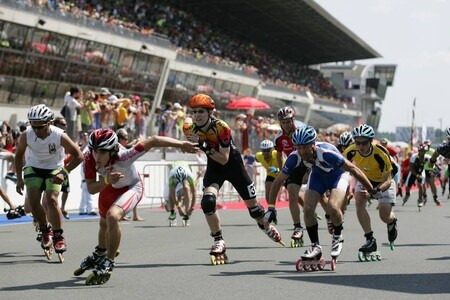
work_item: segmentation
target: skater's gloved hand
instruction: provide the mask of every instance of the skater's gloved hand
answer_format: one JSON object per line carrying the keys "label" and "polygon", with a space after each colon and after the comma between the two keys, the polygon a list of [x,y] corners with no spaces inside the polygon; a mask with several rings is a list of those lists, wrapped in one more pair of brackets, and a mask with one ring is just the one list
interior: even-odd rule
{"label": "skater's gloved hand", "polygon": [[193,143],[198,143],[200,150],[204,151],[207,155],[213,154],[212,147],[210,146],[205,142],[197,135],[196,134],[192,134],[187,137],[188,141],[192,142]]}
{"label": "skater's gloved hand", "polygon": [[263,219],[265,227],[268,227],[269,224],[273,222],[276,226],[277,222],[277,212],[275,208],[273,207],[269,207],[267,212],[265,214]]}
{"label": "skater's gloved hand", "polygon": [[370,194],[372,198],[376,199],[380,199],[382,195],[382,191],[379,188],[375,188],[370,191],[369,190],[369,194]]}
{"label": "skater's gloved hand", "polygon": [[268,166],[268,172],[274,173],[278,173],[279,171],[279,169],[274,166],[270,166],[269,168]]}

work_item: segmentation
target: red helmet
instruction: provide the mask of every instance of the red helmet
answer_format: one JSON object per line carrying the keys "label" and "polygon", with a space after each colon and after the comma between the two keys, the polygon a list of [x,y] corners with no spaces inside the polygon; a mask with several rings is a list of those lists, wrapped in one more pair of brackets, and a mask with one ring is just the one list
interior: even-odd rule
{"label": "red helmet", "polygon": [[215,104],[213,99],[209,96],[205,94],[197,94],[193,96],[192,96],[189,101],[189,104],[188,104],[190,108],[200,108],[213,109],[215,108]]}
{"label": "red helmet", "polygon": [[89,138],[88,147],[92,150],[115,150],[118,144],[118,138],[115,132],[111,129],[97,129],[90,134]]}
{"label": "red helmet", "polygon": [[288,106],[285,107],[281,108],[280,108],[277,114],[278,120],[282,121],[280,120],[290,119],[294,117],[295,117],[295,112],[293,108]]}

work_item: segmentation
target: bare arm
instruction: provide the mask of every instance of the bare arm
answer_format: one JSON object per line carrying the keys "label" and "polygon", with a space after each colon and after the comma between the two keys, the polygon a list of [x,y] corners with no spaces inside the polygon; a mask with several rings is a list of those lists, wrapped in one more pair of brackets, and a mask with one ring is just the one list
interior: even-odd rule
{"label": "bare arm", "polygon": [[83,155],[80,149],[80,147],[73,142],[65,132],[61,137],[61,144],[68,153],[72,155],[72,159],[70,162],[66,167],[67,171],[71,172],[73,170],[83,161]]}
{"label": "bare arm", "polygon": [[197,152],[199,149],[198,145],[187,141],[181,141],[170,137],[158,136],[151,136],[146,139],[140,142],[146,152],[153,148],[154,147],[175,147],[180,149],[184,152],[193,153]]}
{"label": "bare arm", "polygon": [[342,170],[350,172],[361,184],[363,184],[367,191],[372,191],[373,187],[371,183],[365,174],[357,167],[351,162],[346,159],[344,164],[341,168]]}

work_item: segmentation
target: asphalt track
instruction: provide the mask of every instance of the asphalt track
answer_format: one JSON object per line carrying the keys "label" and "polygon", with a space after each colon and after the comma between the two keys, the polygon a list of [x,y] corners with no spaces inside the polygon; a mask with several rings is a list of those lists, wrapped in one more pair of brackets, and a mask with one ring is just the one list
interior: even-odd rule
{"label": "asphalt track", "polygon": [[[141,208],[140,213],[145,218],[145,222],[122,222],[123,233],[120,256],[116,260],[116,267],[109,282],[100,286],[85,286],[84,280],[88,272],[76,278],[73,273],[83,258],[91,252],[96,244],[98,221],[96,217],[80,217],[73,215],[70,221],[65,221],[64,226],[68,247],[63,265],[59,263],[56,256],[48,262],[35,239],[36,235],[28,217],[17,220],[22,223],[0,222],[1,249],[0,254],[0,299],[91,299],[96,298],[119,299],[258,299],[297,298],[346,299],[450,299],[450,234],[450,201],[444,199],[442,208],[429,202],[420,213],[414,203],[415,194],[404,207],[400,205],[396,207],[399,229],[399,235],[394,252],[388,248],[386,227],[377,216],[376,203],[369,207],[374,231],[383,260],[379,262],[358,262],[357,250],[364,242],[362,231],[356,219],[354,203],[350,205],[345,215],[344,246],[335,271],[331,271],[329,261],[323,271],[309,272],[296,272],[295,262],[306,248],[282,247],[271,241],[258,229],[245,210],[220,209],[223,226],[223,233],[228,247],[229,265],[210,266],[208,253],[212,241],[201,211],[195,210],[190,227],[168,227],[167,213],[159,209]],[[288,209],[279,209],[279,229],[288,245],[292,227]],[[330,237],[326,229],[326,224],[323,219],[319,224],[321,242],[324,248],[324,257],[329,259]],[[323,215],[323,210],[319,207],[318,212]]]}

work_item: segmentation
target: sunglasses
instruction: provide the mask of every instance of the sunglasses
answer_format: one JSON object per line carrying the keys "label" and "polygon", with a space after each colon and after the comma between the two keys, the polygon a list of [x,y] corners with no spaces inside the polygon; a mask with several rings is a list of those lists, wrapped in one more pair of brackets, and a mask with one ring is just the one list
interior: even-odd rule
{"label": "sunglasses", "polygon": [[355,141],[355,144],[359,146],[360,145],[361,145],[365,146],[369,144],[369,143],[368,139],[367,141]]}
{"label": "sunglasses", "polygon": [[196,110],[192,110],[193,115],[194,114],[199,113],[197,114],[202,114],[206,112],[206,110],[204,109],[200,109]]}
{"label": "sunglasses", "polygon": [[31,126],[33,130],[40,130],[47,126],[48,125],[42,125],[38,126]]}

